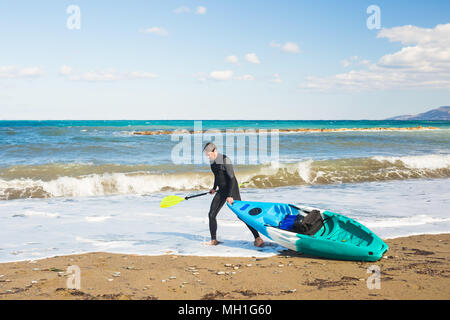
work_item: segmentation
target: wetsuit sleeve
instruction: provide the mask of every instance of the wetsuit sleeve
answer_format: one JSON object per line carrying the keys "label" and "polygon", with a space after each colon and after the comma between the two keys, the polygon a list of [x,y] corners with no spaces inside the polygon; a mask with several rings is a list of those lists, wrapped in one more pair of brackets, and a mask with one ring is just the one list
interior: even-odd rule
{"label": "wetsuit sleeve", "polygon": [[215,190],[217,189],[218,184],[216,175],[214,173],[214,185],[212,189]]}
{"label": "wetsuit sleeve", "polygon": [[214,176],[214,184],[212,190],[217,190],[218,185],[219,183],[216,172],[215,171],[213,168],[214,164],[211,164],[211,171],[213,172]]}
{"label": "wetsuit sleeve", "polygon": [[226,175],[227,175],[229,179],[229,183],[227,193],[228,197],[232,197],[232,193],[234,189],[238,187],[237,185],[237,181],[235,178],[233,167],[231,161],[227,156],[224,160],[224,163],[226,171]]}

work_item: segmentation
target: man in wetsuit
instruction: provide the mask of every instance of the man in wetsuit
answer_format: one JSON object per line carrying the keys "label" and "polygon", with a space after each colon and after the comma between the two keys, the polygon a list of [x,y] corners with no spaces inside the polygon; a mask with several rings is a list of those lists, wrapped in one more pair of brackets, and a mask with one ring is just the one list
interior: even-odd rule
{"label": "man in wetsuit", "polygon": [[[220,243],[216,239],[217,224],[216,217],[220,210],[226,202],[230,203],[232,205],[234,200],[241,200],[240,196],[239,187],[234,172],[231,161],[227,156],[217,152],[216,146],[210,142],[205,145],[203,150],[209,159],[211,164],[211,169],[214,174],[214,185],[210,192],[210,193],[215,195],[212,201],[209,213],[209,224],[211,236],[211,240],[210,245],[216,245]],[[260,247],[264,244],[263,240],[255,229],[248,225],[247,226],[255,237],[254,245]],[[219,188],[216,193],[217,186]]]}

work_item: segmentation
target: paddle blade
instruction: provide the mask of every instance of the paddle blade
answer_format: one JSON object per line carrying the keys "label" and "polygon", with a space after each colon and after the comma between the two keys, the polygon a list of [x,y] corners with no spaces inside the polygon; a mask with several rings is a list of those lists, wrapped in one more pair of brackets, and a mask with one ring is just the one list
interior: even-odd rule
{"label": "paddle blade", "polygon": [[165,208],[173,206],[179,203],[184,200],[186,199],[184,198],[179,196],[171,195],[173,196],[168,196],[162,199],[160,206],[161,208]]}

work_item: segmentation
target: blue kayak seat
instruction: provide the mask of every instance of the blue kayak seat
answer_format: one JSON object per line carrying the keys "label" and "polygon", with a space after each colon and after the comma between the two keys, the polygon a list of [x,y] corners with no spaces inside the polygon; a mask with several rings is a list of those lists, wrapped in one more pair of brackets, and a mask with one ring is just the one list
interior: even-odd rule
{"label": "blue kayak seat", "polygon": [[280,222],[279,227],[279,228],[284,230],[291,231],[294,229],[294,224],[297,218],[304,218],[302,217],[304,216],[296,214],[298,215],[287,214],[284,219]]}

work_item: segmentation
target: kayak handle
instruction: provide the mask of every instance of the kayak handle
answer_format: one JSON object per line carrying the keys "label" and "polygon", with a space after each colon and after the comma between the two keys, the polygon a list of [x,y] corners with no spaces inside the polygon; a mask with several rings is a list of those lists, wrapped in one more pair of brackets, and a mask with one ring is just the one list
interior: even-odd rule
{"label": "kayak handle", "polygon": [[309,212],[294,205],[290,204],[287,205],[295,209],[296,209],[301,212],[305,213],[309,213]]}

